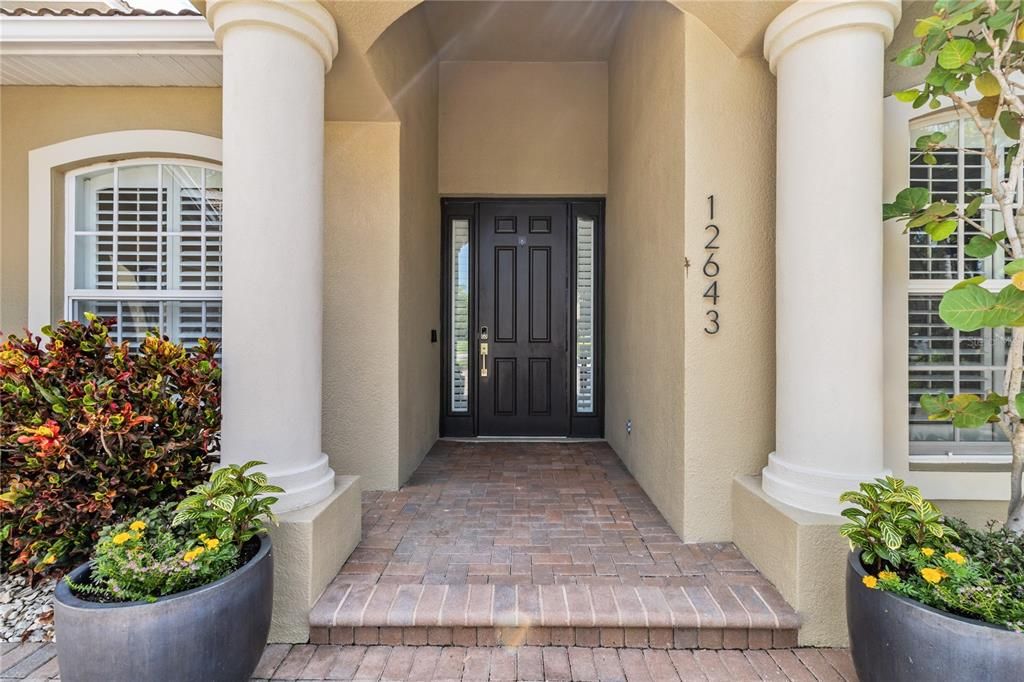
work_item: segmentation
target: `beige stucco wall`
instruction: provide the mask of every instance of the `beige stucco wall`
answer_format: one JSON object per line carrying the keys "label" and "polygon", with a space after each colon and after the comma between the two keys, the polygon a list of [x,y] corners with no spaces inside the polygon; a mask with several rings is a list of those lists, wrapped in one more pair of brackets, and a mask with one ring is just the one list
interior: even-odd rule
{"label": "beige stucco wall", "polygon": [[440,328],[440,224],[438,188],[438,65],[420,7],[404,16],[375,43],[368,54],[368,58],[400,121],[399,180],[399,295],[398,362],[399,431],[397,483],[401,484],[409,478],[438,437],[439,403],[440,344],[431,342],[430,330]]}
{"label": "beige stucco wall", "polygon": [[[609,168],[606,222],[606,435],[609,442],[676,531],[683,531],[684,331],[684,151],[685,129],[684,84],[685,15],[667,4],[642,3],[623,21],[609,61]],[[625,420],[632,419],[632,435],[626,435]]]}
{"label": "beige stucco wall", "polygon": [[336,473],[360,475],[363,490],[394,489],[398,484],[399,416],[398,376],[399,298],[399,175],[400,129],[398,123],[327,122],[325,126],[325,178],[323,446]]}
{"label": "beige stucco wall", "polygon": [[[685,278],[685,357],[684,429],[685,477],[682,493],[684,509],[683,537],[688,541],[710,541],[731,538],[730,491],[735,475],[759,473],[774,445],[774,357],[775,83],[764,60],[758,56],[738,58],[700,20],[687,15],[685,47],[685,254],[691,264]],[[710,252],[704,248],[711,237],[708,196],[715,195],[715,224],[721,229],[713,261],[719,264],[717,306],[703,296],[712,280],[701,271]],[[704,332],[712,307],[719,313],[720,332],[712,336]]]}
{"label": "beige stucco wall", "polygon": [[607,189],[608,99],[608,74],[605,62],[443,62],[440,67],[439,190],[444,195],[562,196],[604,195]]}
{"label": "beige stucco wall", "polygon": [[27,87],[5,86],[0,89],[0,242],[0,327],[5,333],[18,332],[27,324],[28,283],[28,154],[30,150],[87,135],[129,129],[160,129],[190,131],[219,137],[221,128],[221,102],[219,89],[203,88],[171,88]]}

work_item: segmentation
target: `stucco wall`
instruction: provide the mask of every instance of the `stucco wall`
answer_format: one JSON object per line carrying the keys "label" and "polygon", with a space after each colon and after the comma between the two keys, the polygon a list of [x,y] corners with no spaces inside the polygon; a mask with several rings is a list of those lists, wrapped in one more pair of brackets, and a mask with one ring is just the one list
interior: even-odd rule
{"label": "stucco wall", "polygon": [[401,484],[409,478],[438,437],[440,345],[431,341],[430,330],[440,328],[440,224],[438,188],[438,66],[422,14],[423,8],[417,8],[402,18],[383,35],[368,53],[368,58],[400,121],[399,324],[398,334],[399,430],[397,483]]}
{"label": "stucco wall", "polygon": [[[606,227],[606,435],[609,442],[676,531],[683,531],[684,305],[684,54],[685,15],[667,4],[640,3],[622,24],[609,61],[609,170]],[[626,435],[625,420],[632,419],[632,435]]]}
{"label": "stucco wall", "polygon": [[0,89],[0,235],[0,328],[5,332],[19,332],[27,323],[28,283],[28,153],[32,149],[87,135],[120,130],[141,129],[163,129],[195,132],[219,137],[221,128],[221,105],[220,90],[211,88],[173,88],[27,87],[5,86]]}
{"label": "stucco wall", "polygon": [[363,490],[394,489],[398,484],[399,419],[398,373],[399,303],[399,174],[400,132],[398,123],[327,122],[325,126],[325,181],[323,446],[336,473],[360,475]]}
{"label": "stucco wall", "polygon": [[440,67],[440,129],[439,190],[446,195],[484,195],[559,196],[604,195],[607,189],[608,95],[607,63],[601,62],[443,62]]}
{"label": "stucco wall", "polygon": [[[761,57],[738,58],[697,18],[686,16],[685,57],[686,255],[691,264],[685,280],[685,432],[684,537],[688,542],[730,539],[731,527],[729,496],[734,475],[759,473],[774,445],[774,317],[775,81]],[[716,278],[720,297],[716,305],[703,297],[712,279],[701,272],[708,255],[709,194],[715,197],[715,223],[721,230],[714,257],[720,268]],[[712,307],[719,313],[720,332],[712,336],[704,332]]]}

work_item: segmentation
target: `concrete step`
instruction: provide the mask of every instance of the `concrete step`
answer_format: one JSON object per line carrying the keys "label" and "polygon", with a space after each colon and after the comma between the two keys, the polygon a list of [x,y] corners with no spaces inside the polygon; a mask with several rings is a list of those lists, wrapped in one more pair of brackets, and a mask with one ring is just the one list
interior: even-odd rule
{"label": "concrete step", "polygon": [[674,648],[786,648],[796,646],[799,617],[771,586],[734,584],[668,587],[616,585],[612,586],[566,585],[446,585],[346,583],[341,575],[324,594],[310,613],[312,643],[488,646],[537,645]]}

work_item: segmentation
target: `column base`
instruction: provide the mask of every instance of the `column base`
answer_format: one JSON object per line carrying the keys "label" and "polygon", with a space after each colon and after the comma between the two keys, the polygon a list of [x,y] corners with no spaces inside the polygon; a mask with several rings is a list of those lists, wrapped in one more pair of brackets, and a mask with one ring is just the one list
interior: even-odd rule
{"label": "column base", "polygon": [[861,482],[868,481],[892,474],[888,469],[868,474],[843,474],[804,467],[787,462],[774,453],[770,453],[768,466],[762,470],[763,479],[762,484],[764,492],[780,502],[802,510],[820,514],[838,515],[844,506],[839,501],[839,495],[849,490],[856,490]]}
{"label": "column base", "polygon": [[800,646],[843,647],[849,645],[845,613],[844,573],[849,544],[839,533],[842,517],[808,512],[782,504],[762,490],[762,480],[756,476],[741,476],[734,479],[732,489],[733,540],[740,550],[798,612],[802,620],[798,638]]}
{"label": "column base", "polygon": [[282,471],[266,470],[271,484],[280,486],[285,492],[275,496],[279,499],[273,508],[277,514],[300,509],[316,504],[330,496],[335,484],[335,473],[330,467],[327,455],[322,453],[314,462],[301,468]]}
{"label": "column base", "polygon": [[309,638],[309,614],[313,605],[334,578],[359,541],[361,534],[361,500],[359,478],[354,476],[339,476],[332,479],[333,490],[327,498],[298,510],[278,514],[278,526],[271,525],[269,532],[273,543],[275,562],[273,616],[269,641],[275,643],[306,643]]}

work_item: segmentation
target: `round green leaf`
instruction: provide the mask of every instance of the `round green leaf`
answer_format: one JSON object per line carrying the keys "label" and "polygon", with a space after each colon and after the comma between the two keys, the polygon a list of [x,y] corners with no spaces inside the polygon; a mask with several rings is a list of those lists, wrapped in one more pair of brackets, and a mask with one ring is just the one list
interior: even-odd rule
{"label": "round green leaf", "polygon": [[983,235],[974,235],[965,247],[965,254],[973,258],[985,258],[992,255],[998,247],[994,241]]}
{"label": "round green leaf", "polygon": [[964,66],[974,55],[976,50],[974,42],[968,39],[958,38],[947,43],[939,52],[937,60],[938,65],[947,70],[957,70]]}
{"label": "round green leaf", "polygon": [[1001,92],[1001,87],[995,76],[991,72],[986,72],[979,76],[975,81],[975,85],[980,94],[984,96],[998,96]]}
{"label": "round green leaf", "polygon": [[937,16],[933,16],[918,20],[913,32],[915,37],[922,38],[932,31],[937,30],[941,31],[944,27],[944,23],[941,17]]}
{"label": "round green leaf", "polygon": [[985,326],[985,317],[995,305],[996,299],[995,295],[974,283],[960,288],[954,288],[944,294],[939,307],[939,313],[942,320],[955,329],[962,331],[975,331]]}

